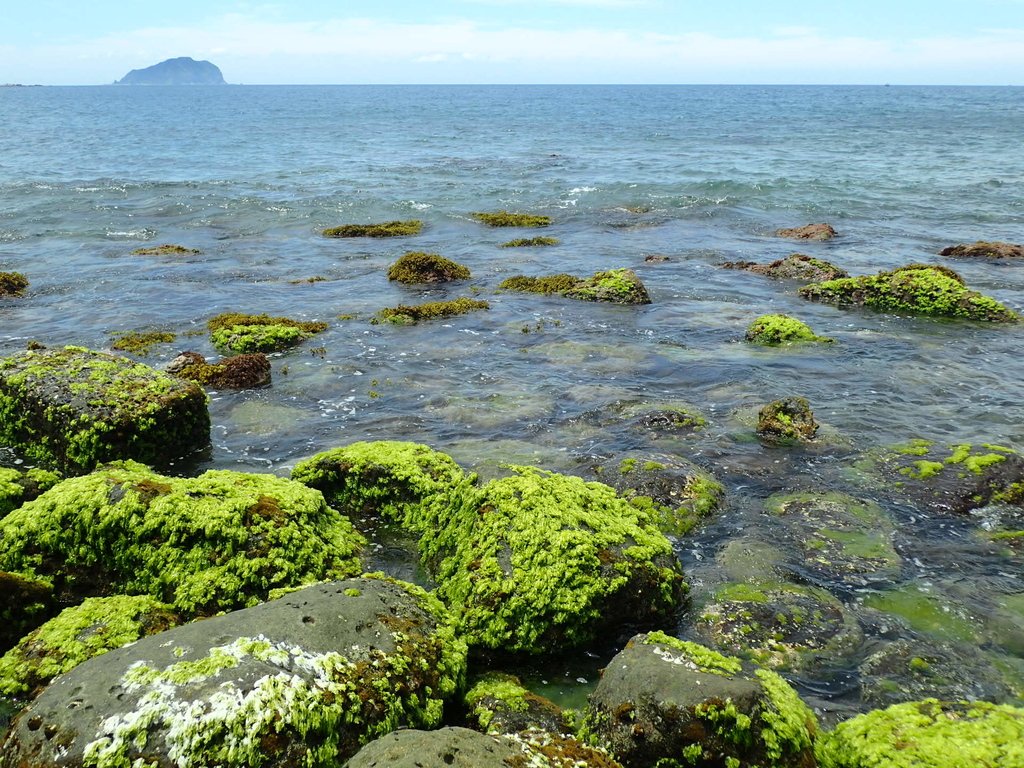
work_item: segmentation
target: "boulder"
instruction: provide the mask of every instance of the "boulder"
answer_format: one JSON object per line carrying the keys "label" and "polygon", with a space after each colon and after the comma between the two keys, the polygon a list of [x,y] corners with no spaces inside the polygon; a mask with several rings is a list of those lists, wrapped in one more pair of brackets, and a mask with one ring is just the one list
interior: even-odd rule
{"label": "boulder", "polygon": [[814,764],[812,746],[817,728],[815,716],[786,682],[774,672],[745,666],[739,659],[724,656],[695,643],[678,640],[659,632],[636,636],[607,664],[586,713],[585,729],[627,768],[669,765],[709,768],[720,766],[775,768],[788,767],[811,768]]}
{"label": "boulder", "polygon": [[358,554],[364,541],[347,520],[327,505],[319,491],[273,476],[213,469],[195,478],[164,477],[135,462],[113,463],[85,476],[65,480],[0,521],[0,569],[49,582],[63,605],[75,604],[88,597],[116,594],[148,594],[190,617],[256,604],[266,599],[271,589],[293,587],[329,578],[342,578],[361,571]]}
{"label": "boulder", "polygon": [[793,228],[783,228],[775,231],[775,236],[806,240],[813,240],[822,241],[829,240],[837,235],[836,230],[830,225],[826,223],[816,223]]}
{"label": "boulder", "polygon": [[802,397],[790,397],[774,401],[759,409],[756,432],[762,438],[770,442],[782,444],[812,440],[817,432],[818,426],[807,400]]}
{"label": "boulder", "polygon": [[451,260],[434,253],[416,252],[407,252],[388,268],[387,276],[389,280],[407,284],[448,282],[470,278],[471,274],[468,268]]}
{"label": "boulder", "polygon": [[442,605],[420,588],[381,577],[355,579],[312,586],[257,606],[172,629],[90,659],[54,681],[16,720],[0,752],[1,768],[59,765],[69,768],[109,768],[144,764],[152,768],[199,766],[286,768],[299,765],[339,768],[367,742],[401,727],[432,728],[440,724],[445,701],[461,687],[465,671],[465,645],[455,638]]}
{"label": "boulder", "polygon": [[130,359],[72,346],[61,349],[32,350],[0,361],[0,444],[7,444],[34,462],[71,474],[87,472],[98,464],[116,459],[133,459],[150,463],[168,462],[209,445],[210,421],[205,393],[195,383],[185,382]]}
{"label": "boulder", "polygon": [[224,358],[216,363],[208,363],[202,355],[196,352],[187,351],[180,354],[168,363],[165,370],[172,375],[215,389],[250,389],[266,386],[271,383],[271,367],[268,359],[264,353],[243,354]]}
{"label": "boulder", "polygon": [[766,314],[757,318],[748,326],[745,336],[746,341],[765,346],[776,346],[810,342],[833,342],[833,339],[816,335],[807,324],[799,320],[783,314]]}
{"label": "boulder", "polygon": [[978,241],[972,244],[961,244],[945,248],[940,251],[940,255],[950,257],[958,257],[992,259],[998,260],[1024,258],[1024,245],[1002,242]]}
{"label": "boulder", "polygon": [[748,261],[728,262],[720,265],[725,268],[740,269],[778,279],[790,279],[813,283],[847,277],[848,273],[830,262],[803,254],[795,253],[767,264],[760,264]]}

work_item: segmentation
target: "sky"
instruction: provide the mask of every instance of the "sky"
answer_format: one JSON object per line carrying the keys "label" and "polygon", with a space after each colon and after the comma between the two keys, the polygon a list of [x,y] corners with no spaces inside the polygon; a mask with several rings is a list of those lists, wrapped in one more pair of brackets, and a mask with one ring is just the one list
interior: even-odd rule
{"label": "sky", "polygon": [[239,2],[232,0],[88,0],[7,1],[0,17],[0,83],[91,85],[112,83],[130,71],[181,55],[214,62],[230,83],[258,84],[607,83],[906,84],[1024,85],[1024,0],[817,0],[448,0]]}

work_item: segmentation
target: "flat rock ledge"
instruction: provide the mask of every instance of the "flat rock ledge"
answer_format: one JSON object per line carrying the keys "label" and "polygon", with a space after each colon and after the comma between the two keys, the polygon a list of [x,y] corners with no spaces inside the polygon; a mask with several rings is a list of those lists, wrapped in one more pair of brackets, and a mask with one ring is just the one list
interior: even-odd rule
{"label": "flat rock ledge", "polygon": [[101,463],[118,459],[133,459],[150,464],[161,464],[203,448],[210,443],[210,420],[205,392],[197,384],[181,380],[130,359],[70,345],[61,349],[32,350],[0,361],[0,441],[35,463],[69,474],[83,474]]}

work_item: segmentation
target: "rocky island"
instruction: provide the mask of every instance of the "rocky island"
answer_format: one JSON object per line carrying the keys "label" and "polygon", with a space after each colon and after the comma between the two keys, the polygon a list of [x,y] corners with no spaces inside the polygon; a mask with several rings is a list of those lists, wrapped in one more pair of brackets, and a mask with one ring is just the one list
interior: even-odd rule
{"label": "rocky island", "polygon": [[132,70],[120,80],[115,81],[114,85],[221,85],[226,84],[220,69],[209,61],[197,61],[189,57],[179,57],[166,60],[155,65],[142,69]]}

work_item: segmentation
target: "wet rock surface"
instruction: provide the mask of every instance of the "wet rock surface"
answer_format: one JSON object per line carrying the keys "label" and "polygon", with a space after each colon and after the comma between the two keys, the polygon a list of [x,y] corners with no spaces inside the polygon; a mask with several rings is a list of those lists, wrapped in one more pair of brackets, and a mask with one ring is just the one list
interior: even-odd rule
{"label": "wet rock surface", "polygon": [[942,249],[939,253],[943,256],[959,258],[974,258],[999,260],[1024,258],[1024,245],[1006,242],[990,241],[978,241],[971,244],[961,244]]}

